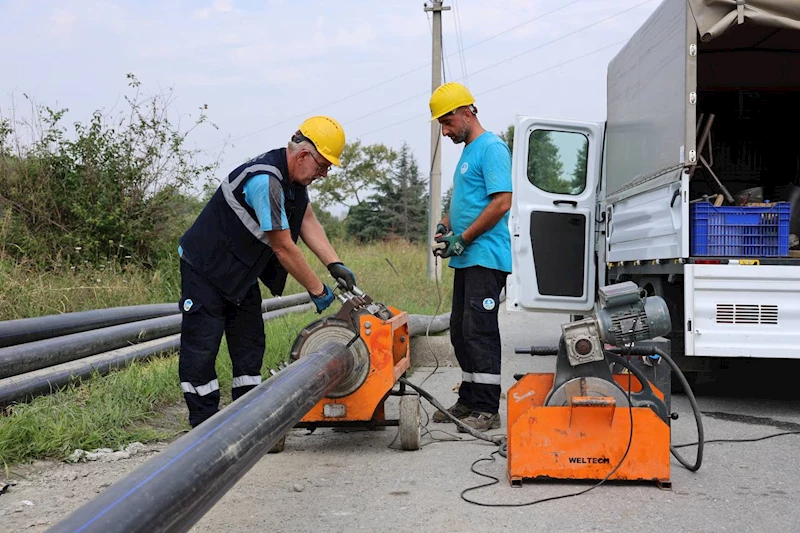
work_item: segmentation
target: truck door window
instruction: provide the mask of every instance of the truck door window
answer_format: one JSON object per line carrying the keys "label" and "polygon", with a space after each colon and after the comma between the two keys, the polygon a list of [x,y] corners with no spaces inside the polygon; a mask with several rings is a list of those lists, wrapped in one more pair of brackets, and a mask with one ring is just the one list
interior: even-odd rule
{"label": "truck door window", "polygon": [[578,195],[584,191],[586,185],[588,148],[588,138],[580,133],[544,130],[539,129],[531,131],[529,138],[527,175],[530,182],[538,188],[546,192],[558,194]]}

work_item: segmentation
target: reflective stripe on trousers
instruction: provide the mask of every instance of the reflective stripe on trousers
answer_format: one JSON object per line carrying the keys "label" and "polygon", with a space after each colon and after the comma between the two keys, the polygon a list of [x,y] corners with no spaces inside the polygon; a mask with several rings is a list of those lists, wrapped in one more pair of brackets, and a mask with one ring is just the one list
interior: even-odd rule
{"label": "reflective stripe on trousers", "polygon": [[256,386],[260,384],[262,380],[262,375],[256,375],[250,376],[246,375],[244,376],[238,376],[233,378],[232,383],[232,388],[236,388],[246,386]]}
{"label": "reflective stripe on trousers", "polygon": [[219,384],[217,378],[205,384],[194,387],[191,383],[187,382],[181,382],[181,388],[184,393],[189,393],[196,394],[200,396],[206,396],[211,393],[215,391],[219,390]]}
{"label": "reflective stripe on trousers", "polygon": [[470,373],[462,371],[462,382],[473,383],[485,384],[494,385],[501,385],[501,374],[479,373]]}

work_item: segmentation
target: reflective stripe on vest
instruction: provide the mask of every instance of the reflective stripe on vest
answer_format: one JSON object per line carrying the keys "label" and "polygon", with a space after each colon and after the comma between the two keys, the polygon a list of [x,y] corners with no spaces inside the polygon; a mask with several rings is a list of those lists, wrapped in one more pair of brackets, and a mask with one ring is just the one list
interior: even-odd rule
{"label": "reflective stripe on vest", "polygon": [[284,179],[280,171],[277,167],[270,165],[257,164],[245,168],[232,180],[224,179],[220,186],[224,197],[228,205],[251,234],[257,239],[266,245],[270,246],[269,238],[267,237],[266,232],[262,231],[259,224],[241,204],[234,195],[234,191],[248,174],[263,173],[270,173],[275,175],[279,180],[283,181]]}

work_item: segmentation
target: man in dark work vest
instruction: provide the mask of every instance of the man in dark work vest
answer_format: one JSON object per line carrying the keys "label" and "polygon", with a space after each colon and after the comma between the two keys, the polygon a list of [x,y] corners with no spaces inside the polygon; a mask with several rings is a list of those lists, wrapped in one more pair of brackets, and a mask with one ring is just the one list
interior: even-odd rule
{"label": "man in dark work vest", "polygon": [[181,238],[179,247],[182,295],[179,304],[182,316],[179,375],[192,427],[196,427],[218,411],[220,395],[215,363],[221,339],[225,332],[233,368],[232,399],[236,400],[261,382],[261,368],[265,346],[265,336],[261,313],[261,295],[258,279],[275,295],[282,295],[288,274],[295,278],[310,294],[319,314],[334,301],[333,291],[314,274],[296,243],[299,237],[328,269],[334,279],[343,279],[350,290],[355,284],[355,275],[339,259],[309,203],[307,186],[317,179],[326,176],[332,164],[338,166],[345,143],[344,132],[339,122],[327,116],[315,116],[304,121],[286,147],[269,151],[239,166],[225,179],[193,224]]}

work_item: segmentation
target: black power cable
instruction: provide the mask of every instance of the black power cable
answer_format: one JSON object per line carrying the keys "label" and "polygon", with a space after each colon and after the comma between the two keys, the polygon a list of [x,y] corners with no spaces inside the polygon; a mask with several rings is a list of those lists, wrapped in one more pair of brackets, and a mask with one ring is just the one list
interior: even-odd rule
{"label": "black power cable", "polygon": [[[704,447],[704,431],[702,421],[702,416],[695,397],[688,382],[680,369],[673,359],[661,349],[653,347],[637,347],[628,351],[636,355],[650,355],[654,353],[658,355],[668,363],[674,373],[678,378],[690,402],[695,418],[698,434],[697,451],[695,463],[691,465],[678,453],[676,447],[671,445],[670,450],[672,454],[684,467],[693,472],[695,472],[700,469],[702,463]],[[608,352],[620,354],[621,349],[612,349]]]}
{"label": "black power cable", "polygon": [[473,491],[499,483],[499,478],[475,470],[474,466],[483,461],[495,461],[495,455],[502,452],[499,450],[492,452],[489,458],[482,458],[475,461],[471,466],[470,470],[474,473],[486,478],[492,479],[493,481],[465,489],[461,492],[460,497],[465,501],[472,504],[487,507],[524,507],[546,502],[578,496],[595,489],[607,481],[621,466],[624,462],[631,448],[633,437],[633,414],[630,396],[630,375],[629,378],[628,389],[626,397],[628,402],[630,421],[630,430],[628,444],[623,456],[614,468],[601,480],[595,484],[581,491],[542,498],[533,501],[518,503],[487,503],[467,498],[464,494]]}
{"label": "black power cable", "polygon": [[[791,435],[800,435],[800,431],[788,431],[772,434],[758,438],[740,439],[721,439],[705,440],[703,444],[722,443],[748,443],[761,441],[777,437]],[[691,443],[687,443],[672,446],[673,449],[676,449],[693,446],[697,446],[699,442],[695,442]]]}

